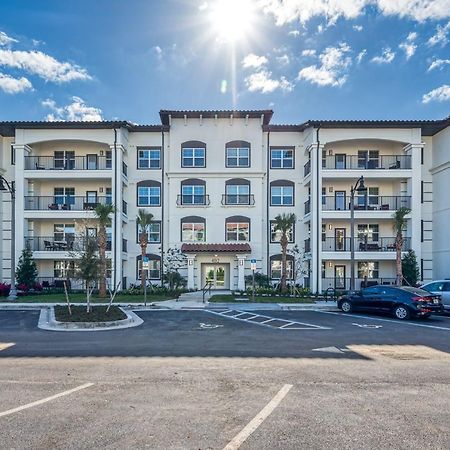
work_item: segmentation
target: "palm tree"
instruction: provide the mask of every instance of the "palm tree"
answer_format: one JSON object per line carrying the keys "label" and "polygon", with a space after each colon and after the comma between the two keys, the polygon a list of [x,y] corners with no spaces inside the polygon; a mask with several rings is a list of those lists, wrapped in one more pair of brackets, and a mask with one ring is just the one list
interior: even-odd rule
{"label": "palm tree", "polygon": [[144,259],[147,255],[148,235],[149,229],[153,219],[153,214],[146,212],[143,208],[138,210],[137,224],[140,229],[139,238],[139,242],[141,249],[142,260],[141,261],[141,286],[144,291],[146,280],[146,273],[144,269]]}
{"label": "palm tree", "polygon": [[275,230],[281,232],[281,236],[280,241],[282,258],[281,261],[281,271],[280,288],[282,292],[286,292],[287,264],[287,259],[288,233],[292,228],[296,221],[296,216],[292,213],[287,214],[283,213],[276,216],[275,219]]}
{"label": "palm tree", "polygon": [[400,207],[393,215],[394,222],[393,226],[395,234],[396,261],[396,284],[401,287],[403,279],[402,268],[402,252],[404,240],[403,233],[406,227],[407,221],[406,217],[411,211],[411,209],[404,207]]}
{"label": "palm tree", "polygon": [[111,224],[110,214],[114,213],[114,206],[111,204],[98,204],[95,209],[95,213],[99,222],[98,240],[99,262],[99,298],[106,298],[106,280],[107,264],[106,260],[107,240],[107,236],[106,227]]}

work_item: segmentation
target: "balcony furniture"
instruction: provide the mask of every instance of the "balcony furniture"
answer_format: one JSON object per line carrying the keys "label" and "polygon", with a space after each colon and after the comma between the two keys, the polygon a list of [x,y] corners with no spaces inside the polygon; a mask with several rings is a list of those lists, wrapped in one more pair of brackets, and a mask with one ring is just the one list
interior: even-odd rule
{"label": "balcony furniture", "polygon": [[381,210],[388,210],[390,209],[389,204],[382,204],[381,206]]}
{"label": "balcony furniture", "polygon": [[65,251],[68,249],[68,245],[66,241],[55,241],[53,242],[54,246],[54,250],[59,251]]}
{"label": "balcony furniture", "polygon": [[364,288],[378,285],[379,284],[377,280],[363,280],[361,283],[361,288]]}
{"label": "balcony furniture", "polygon": [[381,248],[378,243],[368,243],[360,242],[359,245],[359,251],[379,251]]}
{"label": "balcony furniture", "polygon": [[51,204],[49,204],[48,207],[48,209],[53,210],[57,210],[59,209],[59,205],[55,203]]}
{"label": "balcony furniture", "polygon": [[389,169],[400,169],[400,162],[398,159],[396,162],[390,165],[389,164]]}
{"label": "balcony furniture", "polygon": [[377,160],[369,160],[367,163],[367,169],[378,169],[379,167],[379,165]]}
{"label": "balcony furniture", "polygon": [[45,170],[45,167],[41,165],[39,165],[36,161],[35,166],[36,170]]}
{"label": "balcony furniture", "polygon": [[94,209],[98,206],[98,202],[84,202],[83,205],[83,210],[96,210]]}
{"label": "balcony furniture", "polygon": [[61,210],[69,210],[71,209],[70,204],[69,204],[65,203],[67,204],[62,204],[61,206]]}
{"label": "balcony furniture", "polygon": [[53,251],[54,249],[54,244],[51,242],[46,240],[42,241],[44,242],[44,249],[47,251]]}
{"label": "balcony furniture", "polygon": [[386,250],[389,251],[391,251],[396,250],[396,246],[395,243],[393,244],[389,244],[386,246]]}

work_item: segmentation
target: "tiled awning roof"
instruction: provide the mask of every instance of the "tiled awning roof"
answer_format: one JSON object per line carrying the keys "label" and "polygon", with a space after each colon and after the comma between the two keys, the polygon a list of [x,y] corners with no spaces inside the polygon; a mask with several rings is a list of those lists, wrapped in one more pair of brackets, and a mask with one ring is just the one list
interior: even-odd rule
{"label": "tiled awning roof", "polygon": [[221,243],[217,244],[197,243],[183,243],[181,249],[182,253],[222,253],[226,252],[233,253],[251,253],[251,248],[248,243]]}

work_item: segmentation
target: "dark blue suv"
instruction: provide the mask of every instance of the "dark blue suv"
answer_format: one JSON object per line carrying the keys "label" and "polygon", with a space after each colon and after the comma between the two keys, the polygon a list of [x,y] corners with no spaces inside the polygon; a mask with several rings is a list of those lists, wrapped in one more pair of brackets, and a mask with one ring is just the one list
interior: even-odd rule
{"label": "dark blue suv", "polygon": [[428,317],[433,313],[439,313],[443,312],[443,307],[440,296],[431,294],[424,290],[411,287],[396,287],[390,286],[379,285],[366,288],[359,292],[350,293],[339,298],[338,301],[338,307],[344,312],[349,313],[353,311],[382,312],[393,315],[397,318],[405,321],[411,317]]}

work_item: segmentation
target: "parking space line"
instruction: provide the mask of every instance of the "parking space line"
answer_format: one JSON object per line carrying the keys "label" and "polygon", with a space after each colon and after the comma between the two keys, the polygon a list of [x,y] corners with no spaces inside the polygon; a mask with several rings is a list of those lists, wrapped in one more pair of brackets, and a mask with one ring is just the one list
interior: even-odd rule
{"label": "parking space line", "polygon": [[84,384],[69,390],[64,391],[49,397],[33,402],[11,409],[1,412],[0,413],[0,417],[2,417],[18,412],[37,406],[41,405],[48,402],[73,393],[92,386],[95,383],[86,383]]}
{"label": "parking space line", "polygon": [[11,347],[15,345],[15,343],[1,343],[0,341],[0,351],[4,350]]}
{"label": "parking space line", "polygon": [[371,320],[387,322],[402,325],[422,327],[434,329],[445,330],[450,331],[450,328],[431,325],[421,324],[416,323],[397,320],[384,319],[356,314],[351,314],[318,310],[314,311],[324,314],[329,314],[343,316],[352,317],[353,319],[358,318],[362,318]]}
{"label": "parking space line", "polygon": [[269,322],[276,320],[272,318],[270,319],[262,322],[260,323],[265,324]]}
{"label": "parking space line", "polygon": [[285,384],[279,391],[270,401],[248,424],[225,446],[223,450],[235,450],[239,449],[244,442],[251,436],[270,414],[278,407],[281,402],[285,397],[293,386],[289,384]]}

